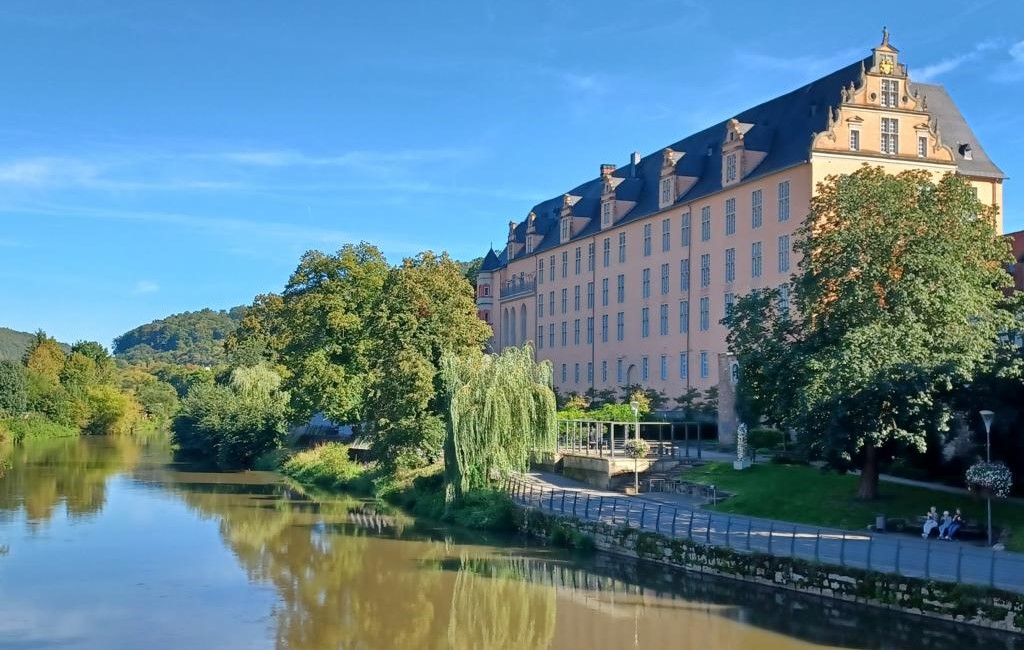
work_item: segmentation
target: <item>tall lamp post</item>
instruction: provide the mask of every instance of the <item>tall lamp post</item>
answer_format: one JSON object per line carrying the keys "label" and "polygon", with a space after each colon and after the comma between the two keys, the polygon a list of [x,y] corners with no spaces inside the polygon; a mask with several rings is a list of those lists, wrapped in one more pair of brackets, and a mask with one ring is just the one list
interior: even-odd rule
{"label": "tall lamp post", "polygon": [[[986,461],[991,464],[991,448],[990,433],[991,427],[994,417],[994,412],[990,410],[980,410],[979,412],[984,424],[986,432]],[[987,497],[987,529],[988,545],[993,546],[992,525],[991,493]]]}

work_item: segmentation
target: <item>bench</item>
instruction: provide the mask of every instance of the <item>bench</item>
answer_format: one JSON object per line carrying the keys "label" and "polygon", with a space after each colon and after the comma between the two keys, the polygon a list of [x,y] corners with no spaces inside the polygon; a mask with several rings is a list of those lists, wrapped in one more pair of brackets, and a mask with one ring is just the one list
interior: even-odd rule
{"label": "bench", "polygon": [[[887,518],[886,525],[886,531],[898,533],[913,534],[918,536],[922,534],[924,524],[927,519],[926,515],[916,516],[912,523],[904,518]],[[961,540],[987,540],[987,529],[985,523],[972,519],[965,519],[963,524],[957,533],[954,539]],[[993,526],[993,536],[998,539],[1001,532],[999,528]],[[930,538],[934,539],[938,538],[938,527],[932,531]],[[869,530],[876,531],[873,523],[868,526]]]}

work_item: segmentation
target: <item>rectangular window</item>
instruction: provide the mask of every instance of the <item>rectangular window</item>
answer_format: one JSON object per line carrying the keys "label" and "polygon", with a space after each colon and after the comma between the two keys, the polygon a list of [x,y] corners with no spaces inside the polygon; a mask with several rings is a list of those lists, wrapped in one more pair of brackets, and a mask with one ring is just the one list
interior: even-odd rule
{"label": "rectangular window", "polygon": [[561,321],[561,346],[565,348],[568,344],[568,338],[567,321]]}
{"label": "rectangular window", "polygon": [[710,306],[708,297],[701,297],[699,304],[699,327],[700,331],[705,331],[709,330],[710,320]]}
{"label": "rectangular window", "polygon": [[564,251],[561,255],[561,262],[562,266],[561,271],[561,277],[565,279],[568,275],[568,252]]}
{"label": "rectangular window", "polygon": [[672,182],[673,180],[670,176],[661,180],[661,199],[660,206],[663,207],[670,205],[674,202],[673,199]]}
{"label": "rectangular window", "polygon": [[710,268],[711,264],[710,259],[710,253],[701,254],[701,288],[707,288],[710,284]]}
{"label": "rectangular window", "polygon": [[789,293],[789,284],[784,284],[779,286],[779,299],[778,304],[780,311],[787,312],[790,306]]}
{"label": "rectangular window", "polygon": [[688,300],[679,301],[679,312],[678,316],[679,320],[679,333],[684,333],[688,332],[689,307]]}
{"label": "rectangular window", "polygon": [[601,317],[601,339],[602,343],[608,343],[608,315],[604,313]]}
{"label": "rectangular window", "polygon": [[670,279],[669,264],[665,263],[661,265],[661,278],[660,291],[661,295],[668,295],[670,288]]}
{"label": "rectangular window", "polygon": [[574,322],[573,345],[580,345],[580,333],[581,335],[580,319],[575,319]]}
{"label": "rectangular window", "polygon": [[701,209],[701,241],[709,241],[711,237],[711,210],[710,206],[706,206]]}
{"label": "rectangular window", "polygon": [[587,287],[587,309],[594,309],[594,282],[588,282]]}
{"label": "rectangular window", "polygon": [[605,228],[611,225],[613,218],[613,208],[614,204],[613,201],[606,201],[602,203],[601,211],[602,209],[602,228]]}
{"label": "rectangular window", "polygon": [[649,338],[649,308],[643,307],[641,311],[641,319],[642,323],[641,330],[641,334],[642,338]]}
{"label": "rectangular window", "polygon": [[555,293],[553,290],[549,292],[549,315],[553,317],[555,314]]}
{"label": "rectangular window", "polygon": [[537,297],[537,304],[538,318],[544,318],[544,295],[542,294]]}
{"label": "rectangular window", "polygon": [[587,383],[593,383],[594,377],[594,373],[593,362],[587,362]]}
{"label": "rectangular window", "polygon": [[668,359],[667,355],[660,355],[660,379],[665,382],[668,378]]}
{"label": "rectangular window", "polygon": [[671,218],[662,219],[662,252],[668,252],[671,248]]}
{"label": "rectangular window", "polygon": [[652,225],[648,223],[643,225],[643,256],[647,257],[652,254]]}
{"label": "rectangular window", "polygon": [[601,302],[602,306],[608,306],[609,302],[609,278],[602,278],[602,295]]}
{"label": "rectangular window", "polygon": [[538,267],[539,271],[538,276],[538,284],[543,284],[544,280],[545,268],[545,260],[541,257],[538,262],[539,266]]}
{"label": "rectangular window", "polygon": [[574,285],[574,311],[579,311],[581,302],[580,301],[580,285]]}
{"label": "rectangular window", "polygon": [[731,182],[735,181],[737,176],[737,165],[736,154],[734,153],[728,155],[726,161],[726,181]]}
{"label": "rectangular window", "polygon": [[735,294],[731,292],[727,292],[724,296],[724,316],[728,318],[731,314],[735,299]]}
{"label": "rectangular window", "polygon": [[617,383],[621,385],[624,383],[623,360],[621,359],[617,359],[616,365],[617,379]]}
{"label": "rectangular window", "polygon": [[927,157],[927,145],[928,141],[926,136],[918,136],[917,143],[917,155],[922,158]]}
{"label": "rectangular window", "polygon": [[602,251],[603,257],[602,264],[603,262],[603,267],[607,268],[610,264],[610,253],[611,241],[610,237],[603,238],[603,249]]}
{"label": "rectangular window", "polygon": [[588,244],[587,253],[587,271],[591,273],[594,269],[595,246],[596,245],[592,242]]}
{"label": "rectangular window", "polygon": [[642,271],[642,298],[646,300],[650,297],[650,268],[644,268]]}
{"label": "rectangular window", "polygon": [[538,349],[544,349],[544,329],[542,325],[538,325],[537,328],[537,343]]}
{"label": "rectangular window", "polygon": [[881,82],[881,105],[887,107],[898,107],[899,103],[899,81],[892,79],[883,79]]}
{"label": "rectangular window", "polygon": [[621,232],[623,233],[619,233],[618,242],[618,259],[619,263],[625,263],[626,259],[626,236],[625,232]]}
{"label": "rectangular window", "polygon": [[860,130],[858,129],[851,128],[849,136],[849,149],[852,151],[860,151]]}
{"label": "rectangular window", "polygon": [[601,383],[607,383],[608,379],[608,369],[607,360],[601,360]]}
{"label": "rectangular window", "polygon": [[668,335],[669,331],[669,315],[668,304],[661,304],[659,308],[659,333],[662,337]]}
{"label": "rectangular window", "polygon": [[757,229],[761,227],[763,222],[763,195],[762,190],[758,189],[753,191],[751,197],[752,202],[751,223],[753,229]]}
{"label": "rectangular window", "polygon": [[731,198],[726,200],[725,205],[725,233],[727,236],[734,235],[736,231],[736,198]]}
{"label": "rectangular window", "polygon": [[709,368],[708,351],[700,351],[700,367],[701,377],[707,379],[710,375]]}
{"label": "rectangular window", "polygon": [[680,369],[679,373],[680,379],[684,379],[684,380],[688,378],[688,353],[682,351],[679,356],[679,365]]}
{"label": "rectangular window", "polygon": [[563,363],[562,365],[561,363],[561,380],[563,384],[567,382],[567,364]]}
{"label": "rectangular window", "polygon": [[725,282],[730,283],[735,281],[735,248],[730,248],[725,251]]}
{"label": "rectangular window", "polygon": [[555,256],[551,255],[549,258],[549,281],[555,281]]}
{"label": "rectangular window", "polygon": [[575,274],[579,275],[581,271],[581,247],[576,247],[575,249],[574,268]]}
{"label": "rectangular window", "polygon": [[587,344],[592,344],[594,341],[594,317],[587,317],[587,336],[586,340]]}
{"label": "rectangular window", "polygon": [[898,154],[898,118],[883,118],[881,120],[881,132],[880,149],[881,153],[886,154],[894,155]]}
{"label": "rectangular window", "polygon": [[681,245],[684,247],[689,247],[691,240],[691,223],[690,212],[684,212],[681,217]]}
{"label": "rectangular window", "polygon": [[560,242],[564,243],[570,239],[571,235],[571,218],[562,218],[560,222],[561,227]]}
{"label": "rectangular window", "polygon": [[778,238],[778,271],[781,273],[790,271],[790,239],[789,235],[783,235]]}
{"label": "rectangular window", "polygon": [[763,258],[762,253],[762,242],[752,242],[751,257],[751,272],[753,278],[761,277],[762,273]]}
{"label": "rectangular window", "polygon": [[624,312],[617,312],[617,330],[616,334],[617,338],[617,341],[624,341]]}
{"label": "rectangular window", "polygon": [[567,312],[568,297],[568,293],[567,288],[561,288],[561,313],[564,314]]}
{"label": "rectangular window", "polygon": [[643,382],[647,382],[649,378],[649,361],[647,355],[641,357],[641,379]]}
{"label": "rectangular window", "polygon": [[689,291],[690,285],[690,263],[688,258],[680,260],[680,291]]}
{"label": "rectangular window", "polygon": [[548,327],[548,346],[552,349],[555,345],[555,327],[554,323],[550,323]]}
{"label": "rectangular window", "polygon": [[575,362],[574,367],[574,383],[578,384],[580,381],[580,364]]}
{"label": "rectangular window", "polygon": [[625,278],[624,274],[619,274],[617,277],[617,303],[620,304],[624,303],[625,295]]}
{"label": "rectangular window", "polygon": [[779,222],[784,222],[789,220],[790,216],[790,181],[783,181],[778,184],[778,212]]}

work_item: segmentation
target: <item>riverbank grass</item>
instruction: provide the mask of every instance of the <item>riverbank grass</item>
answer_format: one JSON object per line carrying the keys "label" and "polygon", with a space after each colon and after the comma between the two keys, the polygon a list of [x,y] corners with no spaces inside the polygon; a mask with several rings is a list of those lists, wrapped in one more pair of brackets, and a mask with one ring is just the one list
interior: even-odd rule
{"label": "riverbank grass", "polygon": [[[918,516],[924,515],[931,506],[936,506],[940,512],[960,507],[966,519],[984,523],[985,517],[985,501],[968,496],[910,486],[882,482],[879,487],[879,498],[869,502],[858,500],[856,496],[859,477],[801,465],[759,464],[739,472],[727,463],[709,463],[683,473],[682,478],[687,481],[715,486],[735,495],[711,509],[721,512],[852,530],[864,530],[881,512],[891,519],[902,518],[914,527]],[[1008,550],[1024,551],[1024,506],[1007,501],[993,501],[993,525],[997,528],[1011,528]]]}
{"label": "riverbank grass", "polygon": [[78,429],[56,423],[41,415],[31,414],[21,417],[6,417],[0,418],[0,441],[21,442],[25,440],[72,437],[81,434]]}

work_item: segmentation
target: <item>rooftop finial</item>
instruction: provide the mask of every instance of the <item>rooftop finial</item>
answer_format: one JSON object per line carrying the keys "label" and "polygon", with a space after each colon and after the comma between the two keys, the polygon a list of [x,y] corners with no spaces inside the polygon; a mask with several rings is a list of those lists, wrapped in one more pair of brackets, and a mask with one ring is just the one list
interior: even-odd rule
{"label": "rooftop finial", "polygon": [[883,35],[882,46],[889,46],[889,32],[887,28],[887,26],[883,26]]}

